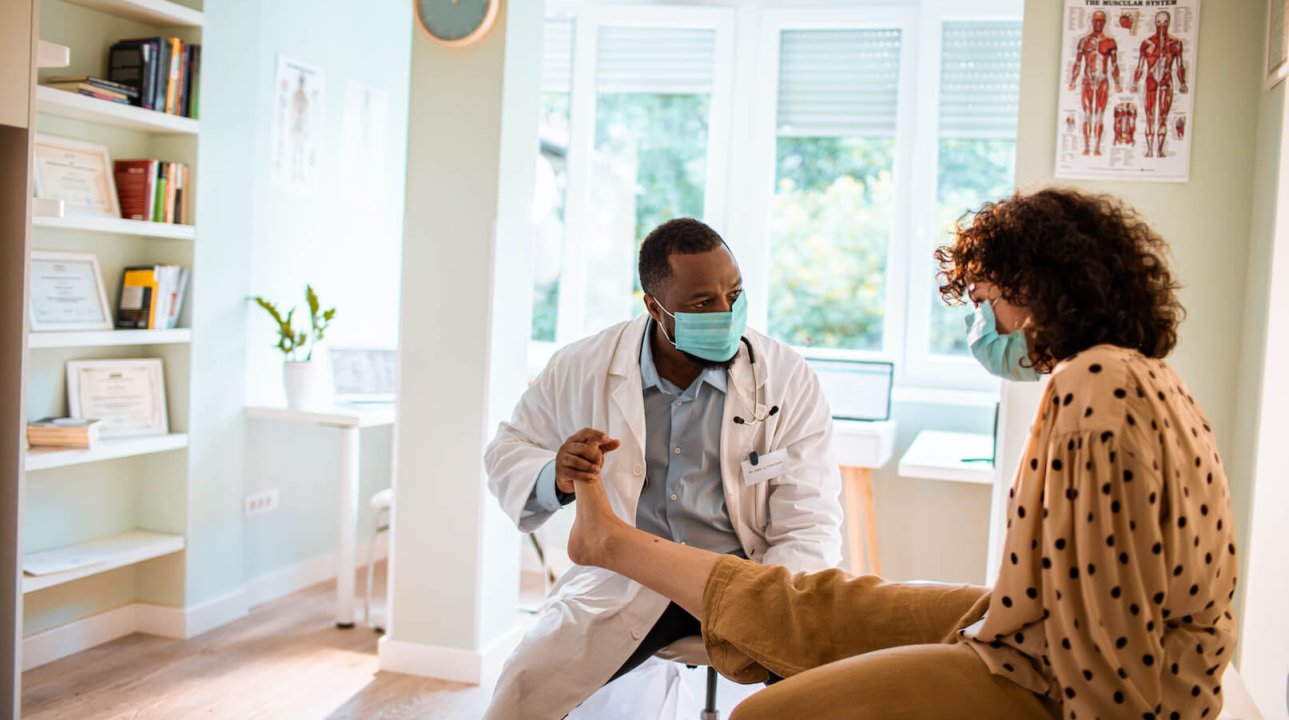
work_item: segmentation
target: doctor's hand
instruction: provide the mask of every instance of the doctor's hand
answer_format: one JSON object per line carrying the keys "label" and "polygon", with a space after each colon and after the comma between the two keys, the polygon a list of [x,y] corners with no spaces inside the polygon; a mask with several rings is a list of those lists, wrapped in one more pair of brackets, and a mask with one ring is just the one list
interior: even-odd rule
{"label": "doctor's hand", "polygon": [[603,465],[604,455],[618,448],[621,443],[601,431],[590,428],[584,428],[568,438],[558,451],[555,464],[556,482],[557,489],[562,493],[575,494],[575,481],[599,481],[599,474]]}

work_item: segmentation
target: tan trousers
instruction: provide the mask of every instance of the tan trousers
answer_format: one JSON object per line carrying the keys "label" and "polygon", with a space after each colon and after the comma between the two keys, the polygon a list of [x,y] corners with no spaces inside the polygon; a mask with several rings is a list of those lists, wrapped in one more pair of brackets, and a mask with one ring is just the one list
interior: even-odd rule
{"label": "tan trousers", "polygon": [[980,619],[988,605],[987,589],[974,586],[891,583],[874,576],[852,577],[838,570],[792,576],[786,569],[727,557],[719,561],[705,587],[702,622],[705,642],[712,665],[729,678],[746,683],[764,681],[770,671],[786,678],[740,703],[731,720],[835,719],[914,720],[932,719],[1049,720],[1060,717],[1060,705],[992,674],[969,646],[955,642],[956,631]]}

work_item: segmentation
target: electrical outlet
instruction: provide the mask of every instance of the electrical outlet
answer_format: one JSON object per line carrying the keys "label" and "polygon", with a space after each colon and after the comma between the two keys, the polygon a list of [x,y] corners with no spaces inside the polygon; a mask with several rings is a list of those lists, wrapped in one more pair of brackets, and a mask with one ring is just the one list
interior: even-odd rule
{"label": "electrical outlet", "polygon": [[244,500],[245,508],[244,513],[246,517],[251,517],[264,514],[278,509],[279,499],[278,490],[274,488],[251,495],[246,496]]}

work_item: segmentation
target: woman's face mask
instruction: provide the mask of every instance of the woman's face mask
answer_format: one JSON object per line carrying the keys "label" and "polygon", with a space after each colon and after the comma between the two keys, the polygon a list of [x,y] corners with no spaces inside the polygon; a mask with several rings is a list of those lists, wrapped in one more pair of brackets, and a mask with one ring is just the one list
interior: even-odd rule
{"label": "woman's face mask", "polygon": [[671,313],[658,302],[658,308],[675,319],[675,338],[669,338],[678,350],[712,362],[726,362],[735,356],[747,323],[747,308],[746,293],[741,292],[729,312],[692,313],[686,312]]}
{"label": "woman's face mask", "polygon": [[967,341],[972,354],[989,373],[1001,378],[1017,382],[1036,381],[1042,376],[1034,368],[1021,363],[1028,362],[1029,351],[1028,343],[1021,329],[1005,334],[998,333],[992,300],[982,300],[966,318]]}

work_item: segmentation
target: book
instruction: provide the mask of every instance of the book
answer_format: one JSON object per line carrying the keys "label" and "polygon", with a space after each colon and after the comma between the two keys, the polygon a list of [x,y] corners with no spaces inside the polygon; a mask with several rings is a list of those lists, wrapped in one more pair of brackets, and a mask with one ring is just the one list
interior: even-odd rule
{"label": "book", "polygon": [[202,45],[196,44],[190,46],[191,53],[188,80],[189,91],[187,108],[185,113],[188,117],[196,119],[199,117],[200,77]]}
{"label": "book", "polygon": [[28,424],[27,431],[28,445],[32,447],[90,448],[98,441],[101,421],[97,419],[59,418],[46,417]]}
{"label": "book", "polygon": [[118,303],[117,327],[123,329],[150,329],[157,295],[157,281],[155,267],[133,267],[124,269]]}
{"label": "book", "polygon": [[171,37],[166,40],[168,49],[167,56],[167,62],[168,72],[166,86],[165,112],[171,114],[178,114],[180,97],[179,92],[182,77],[183,43],[178,37]]}
{"label": "book", "polygon": [[139,92],[134,86],[92,76],[60,76],[47,78],[44,85],[68,88],[86,88],[119,95],[133,99],[138,97]]}
{"label": "book", "polygon": [[153,204],[155,200],[154,185],[156,179],[158,160],[116,160],[114,164],[114,173],[122,218],[138,220],[151,220],[153,216]]}
{"label": "book", "polygon": [[138,106],[151,110],[158,110],[158,93],[160,82],[160,65],[163,40],[159,37],[123,40],[113,45],[109,52],[109,67],[108,76],[111,81],[135,87],[139,91]]}
{"label": "book", "polygon": [[118,304],[117,327],[124,329],[171,329],[177,327],[179,315],[186,295],[190,272],[187,268],[175,265],[133,266],[124,270]]}

